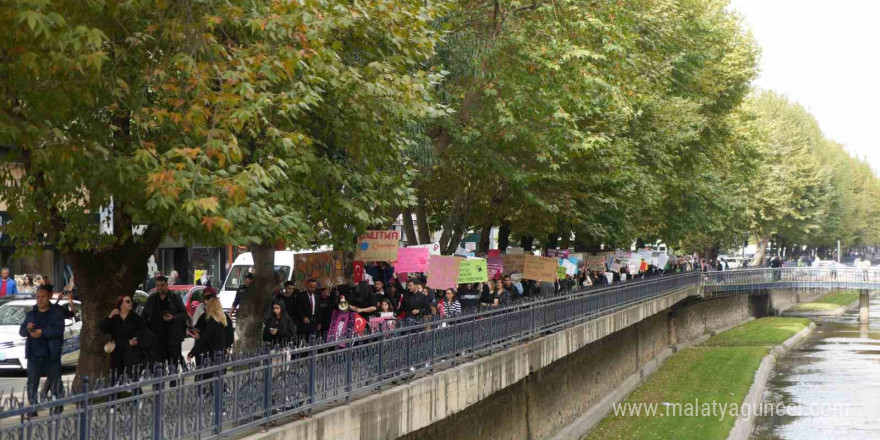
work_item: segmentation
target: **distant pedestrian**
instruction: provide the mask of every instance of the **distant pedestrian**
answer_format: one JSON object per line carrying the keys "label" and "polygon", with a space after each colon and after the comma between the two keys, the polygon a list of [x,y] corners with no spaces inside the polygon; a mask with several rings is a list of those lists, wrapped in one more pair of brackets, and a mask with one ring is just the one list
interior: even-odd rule
{"label": "distant pedestrian", "polygon": [[253,273],[247,272],[243,276],[243,280],[236,290],[235,296],[230,312],[232,315],[236,314],[238,307],[245,296],[251,284],[253,283],[254,277]]}
{"label": "distant pedestrian", "polygon": [[25,344],[25,356],[28,361],[27,368],[27,391],[29,402],[34,403],[38,402],[37,393],[41,376],[47,376],[48,389],[57,397],[62,396],[61,371],[61,356],[64,332],[64,316],[59,310],[51,306],[50,302],[51,290],[41,285],[36,292],[36,305],[26,314],[25,321],[21,324],[19,334],[27,338]]}
{"label": "distant pedestrian", "polygon": [[17,286],[15,281],[10,275],[10,271],[7,267],[3,267],[0,271],[0,298],[9,295],[14,295],[18,294]]}
{"label": "distant pedestrian", "polygon": [[149,296],[142,312],[142,317],[156,339],[154,360],[159,363],[166,363],[170,366],[178,366],[183,364],[182,349],[182,343],[185,337],[187,313],[181,298],[175,293],[168,290],[167,278],[160,276],[156,281],[156,291]]}

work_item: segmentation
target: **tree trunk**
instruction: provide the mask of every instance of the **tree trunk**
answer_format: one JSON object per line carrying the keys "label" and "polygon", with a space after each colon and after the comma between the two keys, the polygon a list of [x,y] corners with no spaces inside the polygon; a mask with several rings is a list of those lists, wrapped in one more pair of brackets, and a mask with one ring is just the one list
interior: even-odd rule
{"label": "tree trunk", "polygon": [[549,234],[547,238],[547,242],[545,246],[545,249],[556,249],[558,245],[559,241],[559,234],[556,232]]}
{"label": "tree trunk", "polygon": [[109,372],[109,355],[104,352],[104,345],[110,337],[99,330],[98,324],[114,308],[117,296],[121,294],[133,295],[136,288],[147,276],[147,262],[150,255],[154,253],[163,236],[159,227],[151,226],[136,242],[133,236],[121,244],[100,250],[68,252],[63,255],[72,269],[82,305],[82,327],[80,337],[80,354],[74,384],[81,384],[80,380],[85,374],[94,379]]}
{"label": "tree trunk", "polygon": [[263,319],[272,295],[276,287],[273,282],[274,274],[274,248],[272,240],[264,240],[261,244],[253,243],[249,245],[249,251],[253,254],[254,264],[254,280],[241,302],[240,308],[237,317],[237,333],[239,338],[236,344],[236,351],[240,353],[254,351],[262,346],[262,333]]}
{"label": "tree trunk", "polygon": [[[457,224],[461,221],[461,213],[463,209],[464,197],[463,193],[459,192],[456,196],[452,204],[452,210],[444,223],[440,240],[441,249],[447,250],[446,255],[451,254],[456,249],[452,243],[452,236],[457,228]],[[448,252],[449,247],[453,249],[452,252]]]}
{"label": "tree trunk", "polygon": [[478,251],[484,253],[488,253],[490,246],[491,230],[493,226],[490,223],[482,228],[478,245]]}
{"label": "tree trunk", "polygon": [[446,250],[445,255],[450,255],[454,254],[464,234],[463,226],[459,225],[456,226],[454,231],[451,235],[450,240],[447,246]]}
{"label": "tree trunk", "polygon": [[527,252],[531,252],[533,247],[534,237],[530,235],[526,235],[521,238],[521,247],[523,247],[524,251]]}
{"label": "tree trunk", "polygon": [[757,246],[756,252],[750,264],[750,267],[763,267],[765,258],[766,251],[766,247],[770,240],[770,236],[766,236],[759,239]]}
{"label": "tree trunk", "polygon": [[431,232],[428,225],[426,202],[425,197],[419,192],[417,200],[416,213],[416,222],[419,244],[432,244]]}
{"label": "tree trunk", "polygon": [[412,219],[412,212],[409,208],[403,210],[402,217],[402,222],[404,227],[404,231],[406,236],[406,243],[409,245],[428,244],[426,243],[419,243],[418,237],[416,235],[415,228]]}
{"label": "tree trunk", "polygon": [[501,252],[505,252],[509,246],[510,242],[511,226],[511,222],[508,220],[502,220],[499,230],[498,247]]}

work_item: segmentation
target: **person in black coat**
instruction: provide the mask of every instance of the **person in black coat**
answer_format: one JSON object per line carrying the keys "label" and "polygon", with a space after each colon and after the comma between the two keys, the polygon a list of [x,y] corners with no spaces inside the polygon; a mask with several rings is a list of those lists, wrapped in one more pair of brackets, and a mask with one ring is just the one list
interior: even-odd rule
{"label": "person in black coat", "polygon": [[182,343],[185,338],[188,314],[180,296],[168,290],[167,279],[163,277],[157,277],[157,290],[150,295],[141,313],[148,327],[156,338],[154,353],[154,360],[159,363],[167,363],[171,365],[182,365]]}
{"label": "person in black coat", "polygon": [[221,358],[227,349],[227,336],[228,330],[232,323],[228,321],[227,316],[223,311],[220,302],[216,300],[211,300],[207,302],[205,314],[200,319],[200,327],[197,332],[194,331],[189,334],[196,340],[194,347],[187,356],[188,361],[195,359],[198,365],[203,365],[208,361],[214,361],[219,355]]}
{"label": "person in black coat", "polygon": [[297,327],[297,335],[301,337],[308,337],[316,333],[318,321],[317,315],[319,298],[317,292],[317,281],[313,279],[309,279],[305,286],[305,291],[297,293],[296,300],[296,310],[294,314],[296,317],[294,321]]}
{"label": "person in black coat", "polygon": [[296,326],[285,310],[285,303],[281,301],[272,304],[272,313],[264,322],[263,334],[262,337],[263,341],[268,342],[273,348],[278,347],[282,347],[294,340],[296,332]]}
{"label": "person in black coat", "polygon": [[337,309],[339,302],[339,295],[336,291],[336,287],[332,290],[326,287],[321,289],[319,297],[317,319],[318,317],[318,332],[320,337],[325,338],[328,330],[332,321],[333,312]]}
{"label": "person in black coat", "polygon": [[[224,312],[227,321],[225,341],[226,350],[230,350],[233,346],[235,338],[234,327],[233,322],[229,314]],[[203,304],[199,307],[207,307],[208,302],[217,300],[218,292],[214,289],[210,287],[205,289],[205,293],[203,299]],[[204,329],[206,321],[206,315],[203,313],[198,319],[191,330],[189,332],[190,336],[199,333]]]}
{"label": "person in black coat", "polygon": [[98,324],[101,331],[110,335],[115,344],[115,348],[111,355],[111,370],[114,378],[119,378],[126,374],[136,376],[151,360],[150,351],[154,342],[153,336],[143,319],[132,311],[132,300],[130,296],[121,295],[117,298],[116,306],[106,318]]}

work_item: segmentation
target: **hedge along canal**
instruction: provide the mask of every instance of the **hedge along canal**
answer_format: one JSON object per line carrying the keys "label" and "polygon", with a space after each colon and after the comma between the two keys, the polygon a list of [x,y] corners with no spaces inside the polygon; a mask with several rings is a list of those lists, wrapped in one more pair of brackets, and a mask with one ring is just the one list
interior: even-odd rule
{"label": "hedge along canal", "polygon": [[592,431],[586,438],[592,440],[617,439],[726,439],[733,428],[742,405],[752,386],[762,362],[772,348],[781,344],[808,328],[810,321],[804,318],[783,318],[776,317],[754,320],[717,335],[698,346],[679,351],[651,376]]}

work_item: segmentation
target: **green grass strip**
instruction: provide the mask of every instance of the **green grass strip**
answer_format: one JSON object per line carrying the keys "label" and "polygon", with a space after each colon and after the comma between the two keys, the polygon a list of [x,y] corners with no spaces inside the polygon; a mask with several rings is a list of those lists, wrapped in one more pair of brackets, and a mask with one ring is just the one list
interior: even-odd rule
{"label": "green grass strip", "polygon": [[850,290],[829,294],[813,302],[797,304],[789,310],[800,311],[831,311],[843,306],[848,306],[859,300],[859,295],[858,291]]}
{"label": "green grass strip", "polygon": [[702,345],[706,346],[774,346],[780,344],[808,326],[811,321],[806,318],[770,317],[751,321],[719,334],[711,338]]}
{"label": "green grass strip", "polygon": [[[639,386],[617,410],[633,408],[627,415],[611,413],[586,438],[593,440],[618,439],[725,439],[736,420],[728,411],[724,412],[721,405],[740,405],[751,387],[755,373],[770,347],[783,342],[810,324],[809,320],[801,318],[764,318],[746,323],[712,338],[701,346],[681,350],[673,356],[655,373]],[[717,404],[713,412],[710,408],[713,403]],[[639,415],[634,414],[636,407],[640,410]]]}

